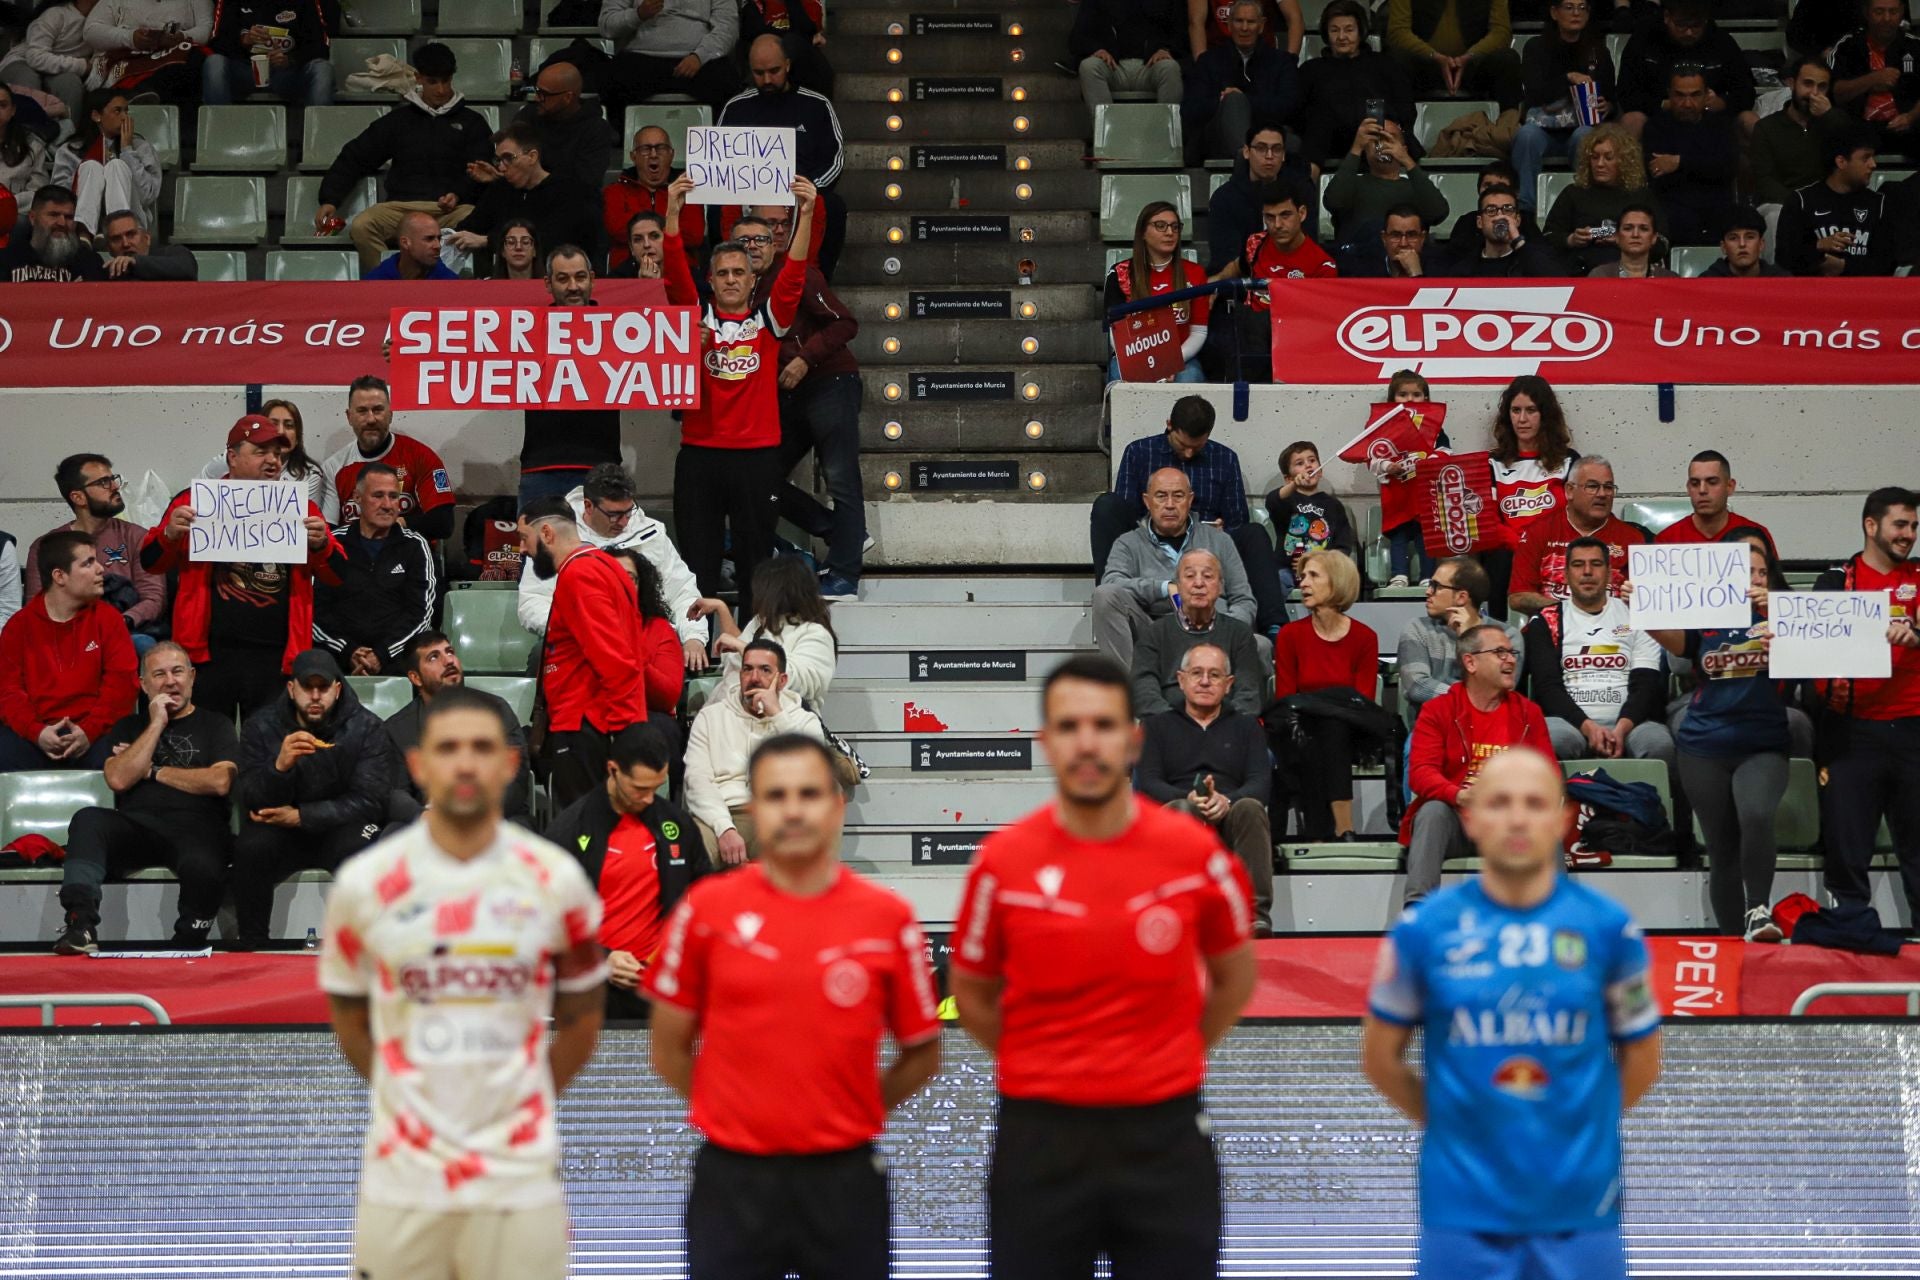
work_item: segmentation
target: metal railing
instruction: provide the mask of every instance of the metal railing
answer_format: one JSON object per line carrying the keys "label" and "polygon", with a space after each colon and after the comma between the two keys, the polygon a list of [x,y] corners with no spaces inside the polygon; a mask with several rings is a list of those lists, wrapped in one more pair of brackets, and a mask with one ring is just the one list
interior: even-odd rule
{"label": "metal railing", "polygon": [[1804,991],[1795,999],[1790,1011],[1792,1016],[1805,1016],[1812,1005],[1821,999],[1849,996],[1906,996],[1908,1017],[1920,1017],[1920,982],[1885,982],[1839,983],[1817,983]]}
{"label": "metal railing", "polygon": [[154,1017],[156,1025],[171,1025],[171,1019],[164,1007],[150,997],[138,994],[99,993],[85,994],[0,995],[0,1008],[15,1007],[38,1007],[41,1011],[41,1025],[48,1028],[55,1025],[55,1009],[60,1006],[75,1007],[128,1007],[144,1009]]}

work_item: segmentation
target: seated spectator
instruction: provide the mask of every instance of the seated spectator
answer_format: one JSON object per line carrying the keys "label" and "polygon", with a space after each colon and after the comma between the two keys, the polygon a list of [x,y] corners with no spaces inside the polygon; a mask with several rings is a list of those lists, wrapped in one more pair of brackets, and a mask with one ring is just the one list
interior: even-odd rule
{"label": "seated spectator", "polygon": [[1654,259],[1660,240],[1655,226],[1656,216],[1653,206],[1646,204],[1631,204],[1622,209],[1614,240],[1620,255],[1613,261],[1596,266],[1588,275],[1598,278],[1670,278],[1676,275],[1665,263]]}
{"label": "seated spectator", "polygon": [[105,279],[105,268],[97,253],[79,237],[74,218],[76,204],[72,190],[61,186],[47,185],[35,192],[29,212],[25,234],[15,230],[8,245],[0,251],[0,282],[21,283],[62,283]]}
{"label": "seated spectator", "polygon": [[[1206,52],[1233,45],[1232,12],[1234,0],[1188,0],[1187,13],[1190,52],[1196,60]],[[1263,46],[1282,50],[1298,58],[1305,36],[1304,16],[1298,0],[1259,0],[1264,31],[1260,41]]]}
{"label": "seated spectator", "polygon": [[[1370,702],[1377,702],[1379,642],[1375,631],[1347,615],[1360,594],[1360,575],[1352,560],[1339,551],[1315,551],[1298,562],[1302,602],[1309,614],[1284,626],[1275,642],[1274,699],[1280,702],[1297,694],[1350,690]],[[1346,719],[1329,716],[1302,716],[1301,723],[1313,750],[1297,762],[1308,840],[1353,839],[1353,768],[1355,731]]]}
{"label": "seated spectator", "polygon": [[1485,761],[1506,748],[1524,748],[1553,760],[1548,730],[1539,706],[1515,691],[1519,655],[1499,624],[1491,623],[1466,630],[1457,641],[1464,677],[1424,705],[1415,723],[1410,748],[1409,782],[1414,798],[1401,823],[1400,842],[1407,848],[1406,901],[1410,906],[1438,888],[1445,859],[1474,855],[1461,827],[1457,810]]}
{"label": "seated spectator", "polygon": [[1566,268],[1541,241],[1525,236],[1515,190],[1510,187],[1494,185],[1481,190],[1478,201],[1478,218],[1482,244],[1479,254],[1453,262],[1454,275],[1477,277],[1557,277],[1566,275]]}
{"label": "seated spectator", "polygon": [[[404,762],[408,753],[418,746],[428,706],[444,689],[459,688],[490,703],[509,727],[508,745],[522,756],[516,776],[504,795],[503,816],[527,825],[530,817],[533,782],[525,733],[512,706],[494,693],[467,687],[454,644],[444,632],[430,628],[410,638],[405,647],[404,671],[416,694],[410,702],[385,720],[385,729],[398,760]],[[425,805],[426,799],[412,779],[409,769],[397,769],[394,786],[415,805]]]}
{"label": "seated spectator", "polygon": [[[623,170],[617,180],[601,189],[604,229],[611,247],[609,260],[612,276],[623,277],[634,274],[623,270],[632,263],[635,220],[642,213],[653,214],[655,231],[664,234],[663,216],[669,199],[667,188],[672,180],[676,153],[666,129],[648,124],[635,132],[630,157],[632,164]],[[702,245],[706,238],[705,205],[685,204],[681,210],[679,234],[686,245]]]}
{"label": "seated spectator", "polygon": [[[1307,164],[1299,156],[1289,156],[1286,132],[1276,123],[1259,123],[1246,130],[1234,173],[1210,194],[1208,206],[1208,274],[1215,273],[1238,258],[1250,238],[1262,230],[1260,193],[1284,173],[1312,192],[1313,186]],[[1310,208],[1307,221],[1313,223],[1318,215]]]}
{"label": "seated spectator", "polygon": [[1597,539],[1608,547],[1614,585],[1623,590],[1628,580],[1628,546],[1647,543],[1647,537],[1639,528],[1618,519],[1613,513],[1616,490],[1611,462],[1595,453],[1575,460],[1565,486],[1565,501],[1559,508],[1530,523],[1519,538],[1508,602],[1509,609],[1540,614],[1553,602],[1569,598],[1565,555],[1570,544],[1578,538]]}
{"label": "seated spectator", "polygon": [[349,200],[358,184],[385,169],[385,198],[354,217],[347,229],[364,273],[377,266],[397,234],[404,214],[417,211],[433,216],[442,230],[459,226],[471,215],[480,187],[469,175],[471,165],[492,160],[492,137],[485,117],[468,105],[453,85],[458,61],[448,45],[430,41],[411,54],[416,88],[344,145],[321,181],[315,213],[315,229],[322,235],[336,234],[338,207]]}
{"label": "seated spectator", "polygon": [[1517,106],[1521,98],[1521,63],[1511,46],[1512,27],[1507,0],[1447,0],[1415,6],[1412,0],[1389,0],[1386,36],[1386,50],[1405,70],[1417,94],[1424,96],[1458,96],[1496,100],[1503,111]]}
{"label": "seated spectator", "polygon": [[739,32],[739,7],[734,0],[691,0],[668,9],[649,4],[647,0],[602,0],[598,32],[617,47],[602,93],[615,119],[620,119],[626,107],[661,94],[688,94],[716,111],[738,90],[740,78],[731,58]]}
{"label": "seated spectator", "polygon": [[844,152],[840,122],[830,101],[818,92],[797,87],[790,79],[790,63],[780,37],[762,34],[749,49],[748,64],[754,87],[731,98],[721,111],[716,124],[741,127],[790,128],[796,131],[795,175],[812,181],[818,195],[811,224],[808,256],[825,278],[831,279],[846,235],[846,206],[833,189],[843,170]]}
{"label": "seated spectator", "polygon": [[[1372,461],[1367,466],[1380,483],[1381,527],[1389,547],[1390,587],[1407,587],[1414,578],[1416,555],[1419,563],[1418,576],[1423,584],[1433,573],[1434,560],[1426,551],[1419,515],[1421,493],[1417,481],[1417,466],[1427,451],[1414,451]],[[1387,399],[1389,403],[1426,403],[1432,398],[1427,378],[1409,369],[1396,372],[1388,384]],[[1443,429],[1437,431],[1432,454],[1450,451],[1452,442]],[[1411,410],[1419,421],[1423,410]],[[1396,216],[1389,214],[1390,229]]]}
{"label": "seated spectator", "polygon": [[[1137,217],[1132,253],[1109,268],[1103,290],[1103,310],[1159,294],[1205,285],[1206,275],[1199,265],[1179,253],[1183,227],[1176,204],[1154,200],[1143,206]],[[1185,384],[1206,380],[1197,357],[1207,338],[1211,299],[1202,297],[1171,304],[1174,328],[1183,368],[1169,380]],[[1109,360],[1108,381],[1119,381],[1118,345],[1126,332],[1126,321],[1108,328],[1109,345],[1115,352]]]}
{"label": "seated spectator", "polygon": [[598,942],[608,950],[609,971],[605,1015],[610,1019],[647,1020],[649,1005],[636,993],[639,980],[663,945],[667,918],[693,882],[714,872],[703,842],[689,838],[696,831],[691,816],[663,794],[671,758],[667,742],[649,725],[631,725],[612,738],[605,786],[591,789],[551,820],[543,835],[579,859],[603,905]]}
{"label": "seated spectator", "polygon": [[[1457,261],[1479,256],[1485,246],[1476,209],[1460,214],[1447,234],[1445,249],[1448,258]],[[1491,186],[1509,186],[1518,193],[1518,172],[1508,161],[1496,158],[1488,161],[1479,169],[1476,179],[1476,202]],[[1523,207],[1519,222],[1522,237],[1539,241],[1541,232],[1532,209]]]}
{"label": "seated spectator", "polygon": [[667,743],[675,763],[679,762],[682,737],[677,713],[685,686],[686,665],[674,618],[663,601],[659,573],[643,553],[637,549],[625,548],[609,552],[633,578],[640,621],[640,648],[630,656],[635,664],[644,674],[644,692],[648,721]]}
{"label": "seated spectator", "polygon": [[[334,97],[333,69],[329,61],[329,33],[321,4],[288,5],[282,0],[230,0],[216,6],[208,53],[202,67],[201,100],[205,105],[223,105],[243,101],[262,88],[282,99],[310,107],[331,105]],[[269,59],[266,84],[258,85],[252,59],[262,53]]]}
{"label": "seated spectator", "polygon": [[[0,186],[14,197],[16,205],[22,200],[31,201],[34,192],[49,182],[51,159],[46,142],[21,120],[12,83],[14,75],[26,69],[20,62],[12,62],[0,69]],[[12,231],[10,219],[0,230]]]}
{"label": "seated spectator", "polygon": [[1825,144],[1827,171],[1825,179],[1795,192],[1783,206],[1778,223],[1777,258],[1779,264],[1799,276],[1891,276],[1904,253],[1897,207],[1887,192],[1869,186],[1878,163],[1870,137],[1858,126],[1833,132]]}
{"label": "seated spectator", "polygon": [[1309,555],[1333,549],[1356,561],[1359,555],[1358,538],[1343,503],[1333,494],[1320,492],[1325,475],[1315,443],[1299,440],[1284,448],[1278,459],[1284,483],[1266,495],[1265,504],[1277,542],[1282,588],[1290,593],[1297,583],[1302,562]]}
{"label": "seated spectator", "polygon": [[[281,430],[283,438],[282,476],[302,483],[306,490],[308,500],[318,508],[329,525],[338,523],[339,501],[331,473],[323,463],[310,457],[304,447],[304,427],[300,411],[291,401],[271,398],[261,404],[261,414]],[[201,471],[201,476],[210,479],[222,478],[229,471],[225,452],[214,456]]]}
{"label": "seated spectator", "polygon": [[542,246],[579,245],[593,258],[600,256],[602,235],[594,191],[572,179],[546,170],[542,157],[542,139],[532,126],[516,123],[493,135],[494,161],[501,179],[486,185],[473,210],[450,239],[455,246],[469,253],[491,248],[490,236],[515,217],[529,220],[537,230],[536,239]]}
{"label": "seated spectator", "polygon": [[189,950],[205,946],[223,895],[231,842],[232,795],[240,746],[233,721],[212,713],[200,714],[192,699],[195,671],[186,651],[172,641],[162,641],[149,651],[140,665],[140,687],[148,699],[145,709],[120,718],[105,735],[104,779],[115,794],[112,808],[91,806],[76,811],[70,823],[59,898],[65,913],[65,930],[53,946],[57,954],[91,954],[97,951],[103,881],[141,867],[167,866],[179,881],[179,905],[169,945]]}
{"label": "seated spectator", "polygon": [[[329,527],[310,500],[304,520],[309,558],[300,564],[238,561],[197,561],[190,558],[188,544],[194,513],[186,490],[174,496],[160,524],[149,530],[140,552],[144,571],[175,577],[171,632],[197,664],[196,702],[203,708],[233,719],[277,699],[294,658],[312,647],[314,574],[327,573],[333,545]],[[285,439],[276,423],[259,415],[245,415],[229,429],[225,475],[244,480],[274,480],[282,477]]]}
{"label": "seated spectator", "polygon": [[1464,668],[1459,657],[1459,637],[1485,624],[1501,627],[1509,644],[1525,659],[1521,628],[1509,622],[1495,622],[1484,613],[1492,585],[1485,569],[1471,556],[1457,556],[1441,561],[1433,570],[1428,582],[1424,613],[1407,624],[1397,643],[1398,698],[1403,719],[1410,729],[1423,707],[1462,679]]}
{"label": "seated spectator", "polygon": [[1722,257],[1700,273],[1704,277],[1770,278],[1791,276],[1791,272],[1767,259],[1767,219],[1760,213],[1747,206],[1734,211],[1721,238]]}
{"label": "seated spectator", "polygon": [[150,93],[173,102],[193,101],[200,89],[195,49],[206,46],[212,35],[213,5],[203,0],[99,0],[88,14],[84,31],[87,44],[111,64],[126,64],[116,87]]}
{"label": "seated spectator", "polygon": [[52,769],[99,770],[109,755],[108,730],[133,708],[138,684],[138,661],[121,614],[103,599],[105,575],[91,535],[71,529],[46,535],[39,542],[35,560],[44,589],[25,603],[0,632],[0,773]]}
{"label": "seated spectator", "polygon": [[773,34],[781,40],[786,55],[793,64],[792,76],[795,83],[831,99],[834,94],[834,71],[826,56],[825,13],[819,0],[751,0],[740,7],[740,33],[737,47],[751,49],[752,43],[763,34]]}
{"label": "seated spectator", "polygon": [[1622,126],[1607,124],[1590,132],[1578,150],[1573,184],[1562,190],[1547,213],[1545,227],[1546,242],[1580,275],[1617,258],[1619,251],[1616,239],[1619,218],[1630,205],[1641,204],[1659,209],[1657,198],[1649,187],[1640,142]]}
{"label": "seated spectator", "polygon": [[1275,49],[1267,36],[1264,0],[1231,0],[1229,21],[1230,41],[1214,47],[1196,45],[1192,71],[1185,76],[1181,117],[1189,155],[1204,155],[1206,159],[1230,158],[1255,121],[1283,120],[1293,111],[1297,90],[1296,57]]}
{"label": "seated spectator", "polygon": [[1448,210],[1447,200],[1410,155],[1398,125],[1390,121],[1383,124],[1368,120],[1358,127],[1352,146],[1328,184],[1324,196],[1326,208],[1333,215],[1336,239],[1342,246],[1369,238],[1383,228],[1387,209],[1410,203],[1425,221],[1434,222],[1444,219]]}
{"label": "seated spectator", "polygon": [[38,595],[46,586],[39,569],[39,547],[46,537],[74,530],[90,536],[103,576],[103,599],[119,612],[138,654],[145,654],[166,631],[167,585],[164,576],[148,573],[140,562],[140,549],[148,531],[120,517],[125,510],[121,476],[114,475],[111,461],[103,455],[84,453],[67,456],[55,469],[55,484],[73,517],[33,542],[27,553],[25,588],[27,597]]}
{"label": "seated spectator", "polygon": [[1575,85],[1588,85],[1597,96],[1601,120],[1615,113],[1617,91],[1614,65],[1601,28],[1589,19],[1594,6],[1587,0],[1557,0],[1549,7],[1550,30],[1528,43],[1522,53],[1522,125],[1513,140],[1512,155],[1520,204],[1527,212],[1535,210],[1537,179],[1547,158],[1577,156],[1593,126],[1583,125],[1574,100]]}
{"label": "seated spectator", "polygon": [[316,648],[295,658],[284,696],[251,713],[242,726],[237,793],[243,816],[233,852],[232,893],[238,924],[237,949],[258,951],[270,940],[273,888],[295,870],[313,867],[330,871],[378,838],[389,813],[391,793],[400,779],[401,763],[381,720],[347,686],[332,655]]}
{"label": "seated spectator", "polygon": [[151,234],[137,214],[127,210],[119,210],[106,215],[102,229],[109,256],[105,264],[106,278],[113,279],[180,282],[196,280],[198,273],[197,259],[190,249],[180,245],[155,246]]}
{"label": "seated spectator", "polygon": [[[1247,583],[1244,567],[1230,536],[1193,513],[1193,487],[1184,472],[1170,466],[1153,472],[1146,481],[1146,519],[1111,543],[1091,602],[1095,644],[1123,665],[1130,666],[1138,637],[1155,620],[1179,609],[1178,564],[1190,551],[1208,550],[1222,566],[1223,612],[1250,627],[1256,615],[1255,599]],[[1097,506],[1112,494],[1096,500]]]}
{"label": "seated spectator", "polygon": [[1303,141],[1304,158],[1314,167],[1314,178],[1346,153],[1361,122],[1370,119],[1392,120],[1407,134],[1416,124],[1413,88],[1405,70],[1396,59],[1376,50],[1369,42],[1370,10],[1358,0],[1331,0],[1322,11],[1319,29],[1325,47],[1321,55],[1305,62],[1300,69],[1298,125]]}
{"label": "seated spectator", "polygon": [[381,281],[456,280],[460,277],[441,261],[442,242],[438,221],[434,215],[420,211],[412,211],[403,216],[398,234],[398,251],[362,275],[362,279]]}
{"label": "seated spectator", "polygon": [[1728,502],[1739,486],[1732,475],[1728,457],[1716,450],[1704,450],[1694,455],[1688,465],[1686,487],[1693,513],[1668,526],[1653,539],[1655,543],[1664,545],[1693,544],[1723,541],[1729,531],[1750,530],[1756,532],[1777,557],[1772,536],[1765,526],[1731,511]]}
{"label": "seated spectator", "polygon": [[1237,333],[1230,333],[1225,325],[1211,326],[1210,334],[1218,345],[1231,352],[1237,342],[1241,368],[1226,370],[1227,380],[1271,381],[1271,310],[1276,304],[1275,291],[1286,287],[1278,282],[1291,279],[1336,277],[1339,273],[1331,257],[1305,233],[1312,202],[1309,186],[1284,177],[1258,194],[1263,229],[1249,237],[1237,258],[1210,276],[1211,280],[1239,278],[1266,283],[1267,289],[1253,290],[1231,309]]}
{"label": "seated spectator", "polygon": [[1178,104],[1183,96],[1182,58],[1188,56],[1185,13],[1178,0],[1082,0],[1068,42],[1070,60],[1077,65],[1082,98],[1089,107],[1112,103],[1114,91],[1151,92],[1156,102]]}
{"label": "seated spectator", "polygon": [[785,650],[777,641],[762,637],[748,642],[742,652],[737,696],[710,698],[693,721],[686,744],[686,803],[709,853],[723,867],[737,866],[757,855],[758,841],[747,807],[749,759],[758,744],[783,733],[799,733],[825,741],[825,731],[817,714],[805,708],[798,693],[788,687]]}
{"label": "seated spectator", "polygon": [[1847,108],[1871,130],[1877,150],[1916,156],[1915,126],[1920,123],[1920,38],[1907,29],[1906,0],[1864,0],[1857,6],[1863,18],[1861,26],[1839,39],[1831,51],[1832,100]]}
{"label": "seated spectator", "polygon": [[[26,26],[24,39],[0,59],[0,89],[6,105],[0,111],[12,112],[14,84],[58,98],[66,106],[67,118],[77,121],[84,113],[84,99],[94,51],[85,38],[86,17],[94,4],[82,4],[69,0],[52,0],[35,6],[34,16]],[[16,194],[28,194],[47,179],[43,161],[37,180],[20,187],[7,183]],[[17,162],[15,158],[0,154],[0,169]],[[0,145],[0,153],[12,148]]]}
{"label": "seated spectator", "polygon": [[335,548],[329,563],[331,582],[321,581],[315,592],[314,644],[332,653],[350,676],[399,675],[409,668],[411,641],[432,626],[439,601],[435,551],[422,535],[398,524],[403,488],[394,467],[377,461],[359,468],[351,505],[358,515],[333,530]]}
{"label": "seated spectator", "polygon": [[[568,62],[551,62],[538,72],[532,94],[533,100],[514,117],[515,122],[536,129],[541,143],[541,163],[550,172],[589,190],[598,191],[614,156],[614,133],[598,100],[582,101],[584,84],[579,68]],[[471,175],[484,185],[497,179],[499,174],[484,167]]]}
{"label": "seated spectator", "polygon": [[1267,801],[1272,781],[1268,745],[1259,720],[1224,705],[1235,680],[1227,653],[1215,644],[1200,644],[1188,649],[1179,662],[1178,679],[1183,696],[1182,707],[1144,718],[1140,756],[1135,772],[1135,788],[1148,798],[1207,823],[1246,866],[1253,889],[1253,921],[1255,937],[1270,936],[1274,850]]}
{"label": "seated spectator", "polygon": [[21,573],[17,543],[12,534],[0,530],[0,628],[4,628],[5,624],[18,612],[22,604]]}
{"label": "seated spectator", "polygon": [[361,515],[354,495],[363,469],[370,464],[383,463],[393,470],[402,488],[398,517],[408,528],[435,542],[452,536],[455,495],[446,465],[432,448],[416,438],[393,431],[389,386],[380,376],[368,374],[355,379],[350,385],[345,417],[355,438],[323,464],[334,480],[342,520],[352,522]]}
{"label": "seated spectator", "polygon": [[163,173],[154,147],[135,131],[127,94],[108,89],[89,92],[86,113],[75,122],[76,133],[53,151],[52,183],[75,192],[75,220],[82,236],[90,240],[103,231],[107,213],[130,209],[147,225],[155,225]]}
{"label": "seated spectator", "polygon": [[1790,98],[1778,110],[1759,120],[1750,140],[1748,158],[1752,176],[1752,197],[1766,221],[1762,229],[1771,236],[1781,208],[1797,190],[1822,181],[1830,166],[1823,152],[1826,139],[1837,129],[1845,128],[1851,120],[1846,112],[1832,109],[1832,73],[1820,55],[1810,55],[1799,58],[1789,69]]}
{"label": "seated spectator", "polygon": [[1662,0],[1662,25],[1643,28],[1630,39],[1620,58],[1619,83],[1621,122],[1637,138],[1651,118],[1669,104],[1673,72],[1683,66],[1698,70],[1704,81],[1704,109],[1739,120],[1743,133],[1750,134],[1756,125],[1754,80],[1748,61],[1733,36],[1713,23],[1711,0]]}
{"label": "seated spectator", "polygon": [[1175,611],[1149,624],[1137,638],[1130,669],[1136,712],[1141,718],[1184,705],[1177,675],[1181,660],[1190,648],[1208,642],[1227,654],[1235,682],[1229,701],[1234,710],[1256,715],[1262,705],[1267,671],[1248,625],[1218,608],[1223,575],[1220,558],[1209,551],[1197,549],[1183,553],[1175,570]]}
{"label": "seated spectator", "polygon": [[1666,105],[1647,119],[1641,136],[1652,188],[1666,214],[1666,233],[1673,243],[1688,245],[1712,243],[1734,209],[1733,184],[1739,165],[1740,138],[1726,112],[1708,112],[1706,79],[1693,68],[1683,66],[1672,75]]}
{"label": "seated spectator", "polygon": [[1387,208],[1378,240],[1343,246],[1338,266],[1340,276],[1363,278],[1418,278],[1430,275],[1443,276],[1450,274],[1450,265],[1428,234],[1426,219],[1413,204],[1398,204]]}
{"label": "seated spectator", "polygon": [[[686,670],[701,671],[708,666],[708,623],[692,615],[701,597],[692,573],[676,549],[663,523],[647,515],[638,505],[634,480],[622,467],[611,463],[595,466],[563,500],[576,517],[578,537],[585,545],[611,551],[636,550],[653,565],[659,576],[662,594],[680,640]],[[517,600],[517,615],[522,626],[536,635],[545,634],[556,588],[553,575],[542,576],[531,561],[523,563]]]}
{"label": "seated spectator", "polygon": [[692,611],[698,617],[717,616],[718,633],[713,647],[721,657],[726,679],[735,679],[741,654],[752,641],[764,636],[781,644],[789,687],[813,708],[821,705],[826,696],[837,666],[837,639],[831,625],[830,611],[806,562],[795,556],[777,556],[762,562],[755,570],[753,585],[754,614],[742,630],[724,600],[702,598]]}
{"label": "seated spectator", "polygon": [[489,279],[537,280],[541,278],[541,257],[537,240],[538,230],[531,221],[523,218],[513,218],[502,224],[493,237],[493,263]]}

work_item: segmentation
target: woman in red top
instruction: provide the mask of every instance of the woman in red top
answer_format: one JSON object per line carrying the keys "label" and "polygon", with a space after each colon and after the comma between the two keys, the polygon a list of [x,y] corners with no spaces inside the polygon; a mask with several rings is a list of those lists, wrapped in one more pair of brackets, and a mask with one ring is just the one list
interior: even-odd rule
{"label": "woman in red top", "polygon": [[[1360,591],[1360,575],[1353,561],[1342,552],[1322,551],[1309,554],[1301,562],[1299,581],[1301,598],[1310,615],[1282,626],[1275,640],[1275,699],[1332,689],[1349,689],[1371,701],[1377,701],[1378,636],[1370,627],[1347,616]],[[1325,715],[1301,718],[1313,745],[1300,780],[1310,839],[1326,837],[1326,808],[1330,809],[1332,839],[1353,840],[1353,749],[1350,725]]]}
{"label": "woman in red top", "polygon": [[1580,454],[1570,446],[1570,431],[1558,398],[1547,380],[1534,374],[1516,377],[1502,394],[1493,429],[1494,444],[1490,459],[1497,510],[1508,536],[1503,547],[1480,553],[1491,582],[1488,613],[1504,621],[1514,551],[1525,528],[1535,520],[1565,505],[1565,483]]}
{"label": "woman in red top", "polygon": [[[1116,263],[1106,277],[1104,307],[1109,308],[1155,295],[1207,284],[1203,267],[1180,254],[1183,225],[1176,205],[1157,200],[1144,206],[1137,218],[1132,254]],[[1187,383],[1205,380],[1196,358],[1207,338],[1210,299],[1203,297],[1172,304],[1175,341],[1179,344],[1180,371],[1160,380]],[[1109,331],[1110,343],[1117,344],[1127,333],[1130,317],[1119,322]],[[1109,381],[1118,381],[1121,377],[1117,355],[1110,359]]]}
{"label": "woman in red top", "polygon": [[676,714],[685,681],[684,654],[663,592],[657,569],[634,547],[611,551],[634,578],[641,622],[642,650],[634,656],[643,671],[649,724],[664,736],[673,759],[679,758],[682,743]]}

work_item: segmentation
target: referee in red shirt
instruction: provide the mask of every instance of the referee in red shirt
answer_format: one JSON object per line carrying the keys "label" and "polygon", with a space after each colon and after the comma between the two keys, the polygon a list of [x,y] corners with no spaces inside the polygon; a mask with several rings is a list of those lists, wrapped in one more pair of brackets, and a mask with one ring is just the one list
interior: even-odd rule
{"label": "referee in red shirt", "polygon": [[[888,1280],[890,1260],[890,1205],[884,1163],[873,1145],[889,1110],[923,1087],[938,1068],[940,1027],[922,933],[908,903],[841,866],[836,848],[846,806],[826,747],[814,738],[785,733],[760,744],[749,761],[750,806],[761,841],[758,862],[696,883],[670,917],[665,940],[644,984],[652,1003],[652,1063],[663,1080],[691,1102],[690,1121],[708,1139],[696,1156],[685,1220],[690,1280],[764,1280],[793,1273],[822,1280]],[[891,1033],[900,1051],[883,1073],[875,1066],[882,1032]]]}
{"label": "referee in red shirt", "polygon": [[1135,798],[1129,781],[1141,745],[1126,671],[1105,656],[1083,656],[1062,663],[1044,684],[1042,746],[1057,777],[1056,802],[988,838],[973,863],[955,930],[949,981],[963,1026],[998,1059],[999,1118],[989,1179],[990,1273],[997,1280],[1085,1280],[1105,1253],[1117,1278],[1213,1280],[1222,1228],[1221,1177],[1200,1095],[1208,1050],[1230,1030],[1254,987],[1249,885],[1244,868],[1207,825]]}

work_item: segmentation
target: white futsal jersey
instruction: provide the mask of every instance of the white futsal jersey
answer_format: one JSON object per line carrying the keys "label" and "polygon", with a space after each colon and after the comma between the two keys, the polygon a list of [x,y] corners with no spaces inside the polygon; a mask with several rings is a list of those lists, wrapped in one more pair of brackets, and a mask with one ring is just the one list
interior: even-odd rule
{"label": "white futsal jersey", "polygon": [[553,1083],[546,1034],[555,992],[584,992],[606,981],[606,963],[598,942],[601,905],[581,866],[560,848],[505,823],[487,851],[464,862],[439,850],[422,820],[344,863],[329,896],[319,984],[331,995],[369,997],[374,1051],[371,1076],[371,1120],[363,1151],[361,1199],[382,1205],[436,1210],[519,1209],[553,1203],[561,1197]]}

